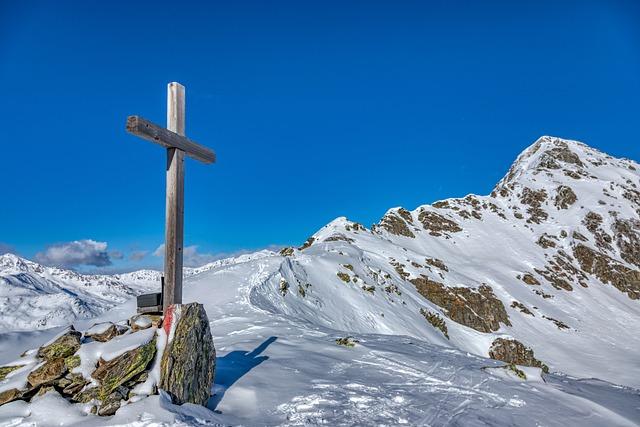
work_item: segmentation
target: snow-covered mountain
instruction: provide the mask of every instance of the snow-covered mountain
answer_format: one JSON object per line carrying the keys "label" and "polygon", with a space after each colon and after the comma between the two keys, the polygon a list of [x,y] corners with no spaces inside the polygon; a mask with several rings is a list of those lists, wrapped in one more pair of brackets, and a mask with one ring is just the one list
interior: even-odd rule
{"label": "snow-covered mountain", "polygon": [[11,254],[0,255],[0,332],[23,330],[42,329],[66,325],[78,318],[93,317],[136,295],[159,288],[160,273],[148,270],[116,275],[85,275],[61,268],[47,267]]}
{"label": "snow-covered mountain", "polygon": [[[0,255],[0,332],[41,329],[67,325],[77,319],[94,317],[115,306],[137,295],[148,292],[159,292],[161,272],[152,270],[141,270],[128,273],[109,275],[81,274],[71,270],[45,266],[11,254]],[[262,257],[273,253],[267,250],[235,257],[218,260],[197,268],[186,268],[183,274],[187,277],[215,268]]]}
{"label": "snow-covered mountain", "polygon": [[393,208],[370,229],[340,217],[313,234],[302,247],[284,249],[282,263],[270,277],[252,291],[253,302],[272,311],[339,330],[354,332],[408,335],[482,356],[500,351],[498,339],[514,339],[533,350],[536,358],[555,370],[582,377],[596,377],[616,383],[640,387],[640,334],[631,333],[640,319],[640,164],[631,160],[617,159],[577,142],[544,136],[524,151],[489,196],[469,195],[463,198],[445,200],[411,210]]}

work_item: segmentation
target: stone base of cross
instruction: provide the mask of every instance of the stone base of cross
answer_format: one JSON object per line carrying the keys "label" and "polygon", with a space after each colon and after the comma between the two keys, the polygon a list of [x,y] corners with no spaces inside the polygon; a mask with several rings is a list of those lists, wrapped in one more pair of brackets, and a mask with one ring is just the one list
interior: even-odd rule
{"label": "stone base of cross", "polygon": [[165,147],[167,152],[166,179],[166,211],[165,234],[164,277],[161,295],[153,294],[142,296],[138,298],[139,311],[161,311],[173,304],[182,304],[184,209],[184,154],[207,164],[215,162],[216,156],[213,151],[185,137],[185,88],[181,84],[174,82],[168,84],[167,93],[167,128],[164,128],[138,116],[128,116],[125,130],[132,134]]}

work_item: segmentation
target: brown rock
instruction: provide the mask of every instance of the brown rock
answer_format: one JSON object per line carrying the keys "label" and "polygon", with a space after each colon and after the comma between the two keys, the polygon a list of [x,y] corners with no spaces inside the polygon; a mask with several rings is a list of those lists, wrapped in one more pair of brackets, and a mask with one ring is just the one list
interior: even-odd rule
{"label": "brown rock", "polygon": [[[387,231],[392,234],[406,237],[415,238],[415,234],[411,231],[406,222],[405,215],[399,214],[403,217],[396,216],[393,212],[389,212],[381,219],[380,223],[374,226],[374,232],[381,228]],[[411,215],[409,213],[408,218],[411,219]]]}
{"label": "brown rock", "polygon": [[32,388],[36,388],[45,385],[53,384],[54,381],[62,377],[68,370],[63,358],[51,360],[46,361],[43,365],[28,374],[27,381]]}
{"label": "brown rock", "polygon": [[424,209],[422,209],[418,215],[418,219],[422,224],[424,229],[434,236],[441,236],[442,234],[462,232],[462,228],[455,222],[437,213]]}
{"label": "brown rock", "polygon": [[22,395],[20,391],[17,389],[13,388],[0,393],[0,405],[3,405],[10,402],[20,399]]}
{"label": "brown rock", "polygon": [[424,276],[409,280],[421,295],[441,307],[446,315],[451,319],[459,323],[484,333],[498,330],[501,323],[510,326],[510,322],[504,306],[500,300],[494,295],[490,286],[484,284],[476,290],[464,287],[447,287]]}
{"label": "brown rock", "polygon": [[[114,337],[118,335],[118,327],[113,323],[100,323],[92,326],[89,331],[85,332],[84,336],[100,342],[106,342],[110,340]],[[91,329],[95,328],[103,329],[105,331],[96,333],[91,333]]]}
{"label": "brown rock", "polygon": [[159,328],[162,322],[162,315],[146,314],[139,314],[134,316],[129,319],[129,324],[133,332],[138,332],[136,331],[147,329],[150,327]]}
{"label": "brown rock", "polygon": [[81,373],[72,373],[67,375],[64,379],[65,379],[64,385],[59,382],[57,386],[62,387],[62,393],[66,395],[71,396],[75,395],[81,391],[88,382]]}
{"label": "brown rock", "polygon": [[537,367],[541,368],[546,373],[550,372],[548,366],[535,358],[533,350],[527,347],[520,342],[514,339],[507,339],[499,338],[494,340],[489,350],[489,356],[493,359],[500,360],[510,364]]}
{"label": "brown rock", "polygon": [[559,209],[567,209],[577,201],[577,197],[571,188],[567,186],[562,185],[556,188],[556,197],[554,202],[555,206]]}
{"label": "brown rock", "polygon": [[626,293],[632,299],[640,299],[640,271],[631,269],[607,255],[598,252],[582,244],[578,244],[574,249],[574,255],[580,264],[581,268],[586,272],[595,275],[602,283],[609,283],[621,291]]}
{"label": "brown rock", "polygon": [[540,286],[540,282],[531,274],[529,273],[525,273],[522,277],[522,281],[528,285],[536,286]]}

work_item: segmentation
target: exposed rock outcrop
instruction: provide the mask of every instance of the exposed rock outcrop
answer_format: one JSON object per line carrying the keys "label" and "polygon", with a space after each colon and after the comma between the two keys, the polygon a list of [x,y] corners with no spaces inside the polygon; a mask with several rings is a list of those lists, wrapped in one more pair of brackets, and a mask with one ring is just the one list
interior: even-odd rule
{"label": "exposed rock outcrop", "polygon": [[430,235],[437,236],[446,235],[449,233],[458,233],[463,229],[454,221],[444,216],[426,209],[422,209],[418,215],[418,219],[422,224],[424,229],[428,231]]}
{"label": "exposed rock outcrop", "polygon": [[527,347],[520,342],[514,339],[509,339],[499,338],[494,340],[489,350],[489,356],[493,359],[499,360],[511,364],[536,367],[541,368],[546,373],[550,372],[548,366],[539,360],[535,358],[533,350]]}
{"label": "exposed rock outcrop", "polygon": [[412,232],[407,224],[407,218],[411,221],[411,216],[409,212],[408,218],[405,212],[408,213],[408,211],[404,210],[404,212],[398,212],[401,216],[398,216],[391,212],[387,213],[378,224],[373,227],[374,231],[379,229],[383,229],[392,234],[406,237],[415,238],[415,234]]}
{"label": "exposed rock outcrop", "polygon": [[431,280],[425,276],[410,280],[418,292],[428,300],[441,307],[447,316],[454,321],[482,332],[490,332],[500,330],[500,323],[510,326],[510,322],[503,303],[495,296],[490,286],[482,285],[476,290],[465,287],[446,287],[441,283]]}
{"label": "exposed rock outcrop", "polygon": [[603,283],[609,283],[621,291],[626,293],[632,299],[640,299],[640,271],[631,269],[621,263],[610,257],[594,250],[583,244],[578,244],[573,251],[575,257],[584,271],[594,275]]}

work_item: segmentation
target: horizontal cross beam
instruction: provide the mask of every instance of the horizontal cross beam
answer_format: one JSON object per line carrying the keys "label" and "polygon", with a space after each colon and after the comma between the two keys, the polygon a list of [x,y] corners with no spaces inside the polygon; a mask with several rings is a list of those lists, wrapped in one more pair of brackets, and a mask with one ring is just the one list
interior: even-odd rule
{"label": "horizontal cross beam", "polygon": [[129,133],[150,141],[161,145],[167,148],[176,148],[182,150],[189,156],[204,163],[214,163],[217,157],[213,151],[187,138],[151,122],[139,116],[130,116],[127,118],[126,129]]}

